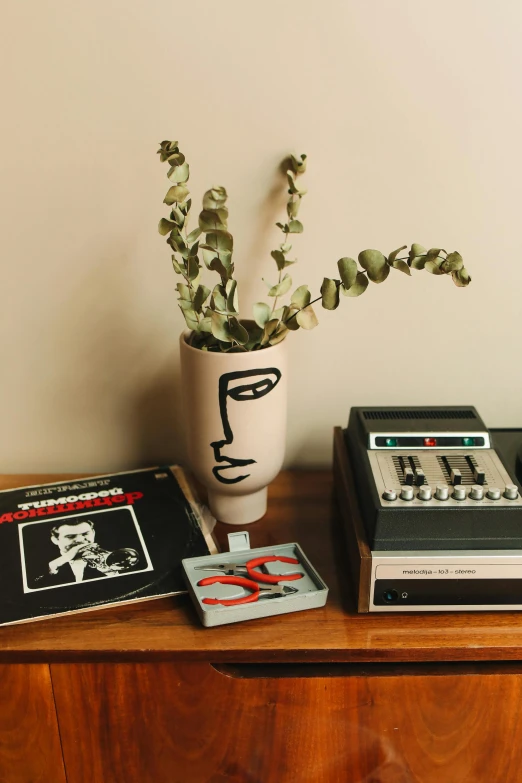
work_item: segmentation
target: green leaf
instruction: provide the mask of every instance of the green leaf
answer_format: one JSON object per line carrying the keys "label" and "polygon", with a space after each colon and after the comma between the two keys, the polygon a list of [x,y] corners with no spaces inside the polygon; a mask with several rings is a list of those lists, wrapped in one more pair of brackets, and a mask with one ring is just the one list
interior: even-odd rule
{"label": "green leaf", "polygon": [[215,271],[221,276],[223,282],[225,282],[230,278],[233,271],[233,265],[227,265],[222,262],[218,257],[214,257],[208,265],[207,265],[210,270]]}
{"label": "green leaf", "polygon": [[160,234],[164,236],[168,234],[173,230],[177,228],[176,224],[164,218],[162,218],[159,222],[158,226],[158,230]]}
{"label": "green leaf", "polygon": [[215,210],[203,210],[199,216],[199,226],[203,232],[226,231],[227,229],[228,209],[225,207]]}
{"label": "green leaf", "polygon": [[424,269],[426,261],[426,257],[425,256],[421,256],[419,257],[415,257],[411,259],[411,268],[413,268],[417,270],[421,270]]}
{"label": "green leaf", "polygon": [[363,269],[367,270],[369,279],[375,283],[381,283],[386,279],[389,273],[389,267],[385,257],[380,251],[369,249],[361,252],[358,257],[360,263]]}
{"label": "green leaf", "polygon": [[228,270],[231,266],[231,260],[233,245],[233,238],[231,234],[226,232],[218,233],[211,232],[206,234],[206,240],[205,244],[200,244],[203,254],[203,259],[208,267],[213,258],[217,256]]}
{"label": "green leaf", "polygon": [[292,249],[292,245],[288,243],[283,243],[282,245],[281,243],[280,249],[284,254],[288,253]]}
{"label": "green leaf", "polygon": [[300,327],[299,323],[297,320],[296,314],[299,312],[299,308],[291,306],[287,308],[287,312],[284,318],[284,322],[287,329],[294,331],[298,330]]}
{"label": "green leaf", "polygon": [[307,330],[310,330],[314,328],[318,325],[318,320],[312,307],[309,305],[297,313],[296,319],[301,327]]}
{"label": "green leaf", "polygon": [[[398,254],[403,250],[407,248],[407,246],[405,245],[396,250],[391,253],[390,254],[388,258],[388,263],[393,266],[393,263],[396,259]],[[394,268],[398,268],[400,267],[396,267]]]}
{"label": "green leaf", "polygon": [[172,167],[182,165],[185,161],[185,156],[175,148],[175,150],[171,151],[166,159]]}
{"label": "green leaf", "polygon": [[461,270],[463,267],[463,260],[461,255],[457,252],[451,252],[447,257],[442,263],[441,268],[445,273],[449,273]]}
{"label": "green leaf", "polygon": [[194,298],[194,308],[196,311],[200,311],[203,305],[210,295],[211,293],[210,289],[200,284],[197,289]]}
{"label": "green leaf", "polygon": [[291,220],[288,225],[288,233],[302,233],[304,229],[303,225],[300,221],[296,220]]}
{"label": "green leaf", "polygon": [[172,257],[172,264],[174,269],[177,274],[183,274],[185,270],[183,269],[181,264],[177,261],[174,255]]}
{"label": "green leaf", "polygon": [[217,186],[212,188],[203,195],[203,210],[216,210],[224,206],[228,196],[225,188],[221,186]]}
{"label": "green leaf", "polygon": [[186,284],[182,283],[177,283],[176,287],[180,295],[180,299],[183,299],[188,301],[192,301],[190,289]]}
{"label": "green leaf", "polygon": [[417,243],[413,243],[409,252],[409,255],[410,259],[426,254],[426,249],[421,245]]}
{"label": "green leaf", "polygon": [[188,234],[187,239],[187,243],[190,245],[200,237],[202,232],[200,228],[196,228]]}
{"label": "green leaf", "polygon": [[250,351],[255,347],[260,345],[263,334],[263,329],[256,326],[252,326],[250,325],[248,329],[249,339],[246,345],[246,349]]}
{"label": "green leaf", "polygon": [[320,291],[322,298],[322,305],[324,309],[331,310],[335,310],[339,304],[339,290],[335,280],[327,278],[324,278]]}
{"label": "green leaf", "polygon": [[171,220],[174,220],[178,228],[183,228],[186,218],[184,214],[181,210],[178,205],[173,205],[170,215]]}
{"label": "green leaf", "polygon": [[288,330],[285,326],[281,325],[275,334],[270,337],[269,342],[270,345],[275,345],[279,343],[286,338],[288,334]]}
{"label": "green leaf", "polygon": [[188,328],[194,331],[199,331],[199,324],[196,315],[192,309],[182,309],[183,314]]}
{"label": "green leaf", "polygon": [[214,288],[212,292],[211,302],[211,306],[212,310],[220,312],[222,314],[227,314],[227,299],[226,290],[223,285],[218,284]]}
{"label": "green leaf", "polygon": [[164,203],[171,205],[178,202],[182,202],[186,199],[189,194],[189,190],[183,185],[177,185],[170,188],[165,196]]}
{"label": "green leaf", "polygon": [[261,345],[266,345],[269,341],[270,337],[274,334],[278,327],[280,323],[279,319],[273,319],[273,318],[267,322],[264,327],[263,334],[261,341]]}
{"label": "green leaf", "polygon": [[345,288],[349,288],[355,283],[358,271],[357,270],[357,265],[354,259],[344,257],[338,260],[337,264],[341,280]]}
{"label": "green leaf", "polygon": [[284,269],[285,263],[285,256],[283,252],[279,250],[274,250],[270,252],[272,257],[275,260],[278,270]]}
{"label": "green leaf", "polygon": [[200,270],[197,258],[193,256],[190,256],[187,263],[188,276],[190,281],[194,280],[199,276]]}
{"label": "green leaf", "polygon": [[298,187],[297,187],[295,175],[293,171],[289,169],[287,172],[287,177],[289,188],[291,194],[297,194],[298,192]]}
{"label": "green leaf", "polygon": [[171,167],[167,175],[169,179],[173,182],[177,184],[182,184],[189,180],[189,167],[188,163],[184,162],[181,166],[175,166]]}
{"label": "green leaf", "polygon": [[299,308],[304,308],[309,304],[311,299],[311,295],[307,285],[302,285],[295,290],[291,297],[291,303]]}
{"label": "green leaf", "polygon": [[237,285],[237,281],[233,280],[229,280],[226,285],[227,305],[227,311],[230,313],[238,313],[239,309],[238,300]]}
{"label": "green leaf", "polygon": [[424,266],[424,269],[432,274],[436,275],[440,275],[444,274],[437,263],[435,261],[431,260],[427,260]]}
{"label": "green leaf", "polygon": [[299,198],[295,200],[290,200],[287,204],[287,213],[289,218],[292,219],[296,218],[298,214],[300,205],[300,200]]}
{"label": "green leaf", "polygon": [[471,278],[464,266],[462,269],[452,272],[452,278],[454,283],[459,287],[466,287],[471,282]]}
{"label": "green leaf", "polygon": [[[431,249],[427,251],[426,256],[427,256],[427,260],[434,261],[436,260],[441,252],[441,248],[431,248]],[[438,265],[440,266],[441,261]]]}
{"label": "green leaf", "polygon": [[354,297],[359,296],[365,291],[368,286],[368,280],[366,276],[362,273],[358,273],[356,279],[355,283],[348,289],[342,287],[342,292],[345,296]]}
{"label": "green leaf", "polygon": [[228,320],[226,316],[216,312],[213,312],[211,316],[211,332],[215,338],[224,342],[231,342],[232,338],[230,331]]}
{"label": "green leaf", "polygon": [[267,295],[273,297],[282,296],[287,293],[290,288],[292,284],[292,280],[289,275],[285,275],[281,282],[271,287]]}
{"label": "green leaf", "polygon": [[211,333],[212,329],[211,328],[211,317],[206,317],[201,320],[199,325],[200,327],[200,331],[207,333]]}
{"label": "green leaf", "polygon": [[198,241],[192,245],[192,246],[189,251],[189,256],[193,257],[197,257],[198,253],[199,245]]}
{"label": "green leaf", "polygon": [[418,270],[424,269],[424,267],[426,260],[425,255],[427,252],[425,248],[419,244],[415,243],[412,245],[408,255],[409,255],[409,262],[411,267]]}
{"label": "green leaf", "polygon": [[409,276],[411,276],[411,273],[410,268],[407,263],[403,260],[394,260],[391,264],[392,267],[408,275]]}
{"label": "green leaf", "polygon": [[245,345],[248,343],[249,337],[248,331],[241,325],[239,321],[236,317],[232,317],[229,324],[230,334],[235,341],[241,345]]}
{"label": "green leaf", "polygon": [[263,328],[270,318],[270,307],[265,302],[260,302],[253,305],[253,312],[255,323],[261,328]]}

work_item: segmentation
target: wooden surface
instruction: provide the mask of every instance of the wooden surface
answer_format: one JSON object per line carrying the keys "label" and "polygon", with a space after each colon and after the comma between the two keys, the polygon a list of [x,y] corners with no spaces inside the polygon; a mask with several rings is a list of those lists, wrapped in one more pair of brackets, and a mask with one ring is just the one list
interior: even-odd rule
{"label": "wooden surface", "polygon": [[518,741],[522,728],[522,676],[514,675],[343,677],[311,677],[230,678],[205,663],[160,663],[156,664],[56,664],[51,666],[56,696],[68,783],[248,783],[442,783],[519,782],[522,748]]}
{"label": "wooden surface", "polygon": [[0,783],[66,783],[49,669],[48,665],[7,665],[0,665]]}
{"label": "wooden surface", "polygon": [[[285,662],[452,661],[522,660],[522,615],[514,612],[478,613],[359,615],[355,612],[353,590],[347,575],[348,562],[341,527],[332,499],[332,477],[329,471],[283,472],[269,489],[269,514],[262,520],[249,526],[252,547],[298,541],[330,588],[328,603],[325,608],[268,619],[210,629],[203,628],[186,596],[97,611],[20,625],[0,628],[0,662],[41,661],[114,661],[181,660]],[[0,483],[3,488],[58,479],[63,476],[4,476]],[[222,543],[230,529],[220,524],[218,534]]]}

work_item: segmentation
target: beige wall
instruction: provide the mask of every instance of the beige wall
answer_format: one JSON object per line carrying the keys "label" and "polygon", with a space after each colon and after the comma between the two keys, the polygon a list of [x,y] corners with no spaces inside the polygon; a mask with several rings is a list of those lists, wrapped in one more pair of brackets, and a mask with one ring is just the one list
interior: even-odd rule
{"label": "beige wall", "polygon": [[467,290],[456,289],[449,279],[418,273],[413,280],[397,273],[356,300],[344,299],[336,313],[319,311],[321,324],[314,332],[291,335],[291,378],[288,464],[325,464],[330,458],[332,425],[345,423],[352,404],[475,404],[491,426],[522,426],[520,349],[522,269],[522,4],[517,0],[340,0],[285,2],[137,0],[3,0],[0,39],[2,86],[0,213],[2,226],[1,393],[1,471],[110,470],[182,457],[177,338],[184,322],[177,308],[169,252],[156,231],[167,180],[155,153],[159,139],[178,137],[192,167],[191,185],[198,199],[210,183],[227,186],[244,314],[266,292],[261,276],[274,277],[269,251],[277,240],[277,204],[268,201],[278,160],[289,150],[309,153],[308,194],[301,210],[306,233],[296,241],[300,259],[293,280],[317,290],[324,275],[335,275],[336,259],[373,246],[385,252],[414,241],[461,251],[474,280]]}

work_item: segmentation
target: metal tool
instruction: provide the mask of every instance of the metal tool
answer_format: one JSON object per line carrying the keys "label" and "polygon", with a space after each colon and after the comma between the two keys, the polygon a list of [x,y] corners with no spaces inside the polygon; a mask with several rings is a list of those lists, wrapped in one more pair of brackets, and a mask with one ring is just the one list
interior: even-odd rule
{"label": "metal tool", "polygon": [[257,601],[261,598],[274,598],[299,592],[297,588],[285,585],[273,584],[266,586],[259,585],[259,582],[240,576],[233,576],[219,575],[217,576],[207,577],[197,582],[198,586],[205,586],[213,584],[228,584],[242,587],[251,591],[249,594],[233,599],[221,599],[209,597],[202,598],[202,603],[206,604],[230,606],[243,604]]}
{"label": "metal tool", "polygon": [[299,564],[299,560],[290,557],[282,556],[268,556],[251,559],[244,564],[226,563],[200,566],[196,566],[193,570],[212,571],[222,571],[228,576],[241,576],[246,573],[251,579],[262,583],[273,584],[277,584],[282,581],[291,581],[303,578],[304,573],[298,572],[291,574],[273,574],[263,573],[255,569],[265,566],[268,562],[281,562],[295,564]]}

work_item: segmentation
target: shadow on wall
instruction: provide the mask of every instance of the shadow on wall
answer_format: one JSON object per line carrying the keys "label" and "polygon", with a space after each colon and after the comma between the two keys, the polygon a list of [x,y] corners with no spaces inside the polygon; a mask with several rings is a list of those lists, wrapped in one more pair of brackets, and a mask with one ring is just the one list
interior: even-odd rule
{"label": "shadow on wall", "polygon": [[184,455],[178,347],[176,325],[170,322],[169,309],[161,307],[163,293],[158,294],[159,306],[151,307],[150,297],[142,288],[142,281],[133,272],[131,258],[120,248],[91,253],[98,263],[90,263],[85,273],[55,309],[51,333],[52,377],[46,387],[46,399],[41,399],[41,409],[46,412],[48,432],[59,432],[63,442],[54,443],[52,448],[63,462],[53,459],[56,469],[100,472],[182,461]]}

